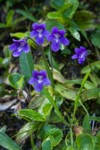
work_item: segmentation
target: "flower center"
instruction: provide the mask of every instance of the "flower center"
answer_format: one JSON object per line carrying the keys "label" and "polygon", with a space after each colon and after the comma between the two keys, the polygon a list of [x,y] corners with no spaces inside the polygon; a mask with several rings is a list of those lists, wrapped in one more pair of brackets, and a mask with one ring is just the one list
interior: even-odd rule
{"label": "flower center", "polygon": [[38,29],[37,31],[40,35],[42,33],[43,29]]}
{"label": "flower center", "polygon": [[58,39],[59,39],[60,35],[56,33],[55,35],[54,33],[55,38]]}
{"label": "flower center", "polygon": [[80,55],[80,59],[81,58],[85,57],[85,53],[86,54],[83,50]]}
{"label": "flower center", "polygon": [[21,42],[18,48],[18,52],[21,52],[23,47],[24,47],[25,43],[23,42]]}
{"label": "flower center", "polygon": [[43,76],[39,75],[38,78],[38,83],[42,83],[43,81]]}
{"label": "flower center", "polygon": [[37,35],[41,38],[42,36],[42,34]]}

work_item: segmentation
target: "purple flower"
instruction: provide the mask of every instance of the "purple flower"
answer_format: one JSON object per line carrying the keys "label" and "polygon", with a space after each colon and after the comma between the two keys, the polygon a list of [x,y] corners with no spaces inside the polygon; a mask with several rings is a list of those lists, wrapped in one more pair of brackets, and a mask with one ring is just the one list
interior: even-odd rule
{"label": "purple flower", "polygon": [[64,31],[66,30],[60,30],[56,27],[53,27],[52,32],[52,33],[47,36],[47,40],[50,42],[52,42],[51,47],[52,51],[57,52],[60,48],[60,44],[63,44],[65,46],[69,45],[69,40],[68,39],[64,37],[66,32]]}
{"label": "purple flower", "polygon": [[46,25],[44,24],[33,23],[32,25],[33,31],[31,31],[30,35],[31,37],[35,37],[36,38],[36,42],[39,46],[40,45],[44,43],[44,36],[45,38],[48,34],[49,33],[46,29]]}
{"label": "purple flower", "polygon": [[85,47],[81,46],[79,47],[81,48],[75,48],[76,55],[75,53],[72,57],[72,59],[78,59],[78,63],[81,64],[85,61],[87,55],[87,51]]}
{"label": "purple flower", "polygon": [[40,92],[43,88],[46,84],[46,86],[50,85],[51,82],[50,81],[47,76],[47,74],[45,70],[41,70],[41,71],[34,70],[32,73],[32,76],[29,81],[29,84],[32,84],[30,85],[34,84],[34,89],[38,92]]}
{"label": "purple flower", "polygon": [[13,41],[14,43],[9,46],[9,50],[11,50],[13,54],[14,58],[15,57],[21,56],[19,55],[23,52],[28,53],[30,51],[30,47],[28,46],[27,41],[26,39],[22,39],[18,40],[13,39]]}

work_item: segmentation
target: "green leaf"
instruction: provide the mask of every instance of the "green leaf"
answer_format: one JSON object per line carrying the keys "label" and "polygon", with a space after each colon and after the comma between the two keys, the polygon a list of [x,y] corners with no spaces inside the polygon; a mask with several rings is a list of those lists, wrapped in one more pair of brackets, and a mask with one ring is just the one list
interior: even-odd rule
{"label": "green leaf", "polygon": [[4,46],[3,52],[6,58],[11,58],[12,54],[12,52],[10,51],[8,46]]}
{"label": "green leaf", "polygon": [[75,13],[73,18],[76,23],[79,27],[81,29],[85,29],[83,30],[89,29],[93,29],[97,26],[94,24],[94,20],[93,19],[95,18],[95,14],[94,16],[93,12],[86,10],[80,10],[82,11],[78,11]]}
{"label": "green leaf", "polygon": [[[100,69],[100,61],[95,61],[97,62],[94,62],[89,65],[88,65],[81,70],[82,75],[83,74],[89,72],[87,71],[91,71],[96,69]],[[90,67],[91,64],[91,68]],[[92,68],[92,70],[90,69]]]}
{"label": "green leaf", "polygon": [[68,18],[72,18],[77,9],[79,4],[78,0],[68,0],[64,3],[66,4],[61,8],[63,10],[61,10],[63,18],[65,19]]}
{"label": "green leaf", "polygon": [[57,81],[61,83],[65,83],[65,79],[59,71],[55,69],[53,69],[53,78]]}
{"label": "green leaf", "polygon": [[6,23],[7,27],[12,26],[13,22],[14,10],[10,10],[7,15],[6,19]]}
{"label": "green leaf", "polygon": [[6,28],[8,26],[6,24],[2,23],[0,23],[0,28]]}
{"label": "green leaf", "polygon": [[49,129],[46,133],[45,137],[51,138],[50,139],[52,147],[56,146],[61,142],[63,135],[62,130],[61,130],[58,128],[52,128],[54,129]]}
{"label": "green leaf", "polygon": [[94,150],[100,150],[100,131],[99,131],[96,136],[95,139],[96,137],[95,146]]}
{"label": "green leaf", "polygon": [[33,109],[35,109],[41,107],[42,103],[44,103],[45,99],[45,97],[40,95],[35,95],[30,101],[28,107],[28,108]]}
{"label": "green leaf", "polygon": [[19,32],[15,33],[11,33],[10,35],[11,37],[20,38],[24,38],[25,37],[25,33]]}
{"label": "green leaf", "polygon": [[96,30],[92,35],[92,43],[93,45],[98,47],[99,49],[100,47],[100,29]]}
{"label": "green leaf", "polygon": [[95,74],[90,74],[89,76],[95,87],[99,87],[98,86],[100,83],[100,78],[94,73]]}
{"label": "green leaf", "polygon": [[16,9],[16,12],[22,15],[26,18],[34,22],[37,22],[36,18],[31,14],[33,13],[31,13],[28,11],[27,11],[20,9]]}
{"label": "green leaf", "polygon": [[90,89],[96,88],[96,87],[92,82],[88,81],[87,80],[84,86],[86,90],[87,88],[87,90]]}
{"label": "green leaf", "polygon": [[68,146],[68,148],[67,146],[65,150],[76,150],[72,147],[74,146]]}
{"label": "green leaf", "polygon": [[82,134],[78,136],[76,140],[76,142],[77,150],[94,150],[94,142],[93,137],[88,134]]}
{"label": "green leaf", "polygon": [[[27,41],[29,45],[35,49],[37,48],[36,45],[35,41],[31,40],[33,39],[28,39]],[[29,34],[29,36],[30,36],[30,35]]]}
{"label": "green leaf", "polygon": [[78,31],[77,32],[76,28],[70,27],[68,30],[70,31],[73,37],[79,41],[80,41],[80,35]]}
{"label": "green leaf", "polygon": [[84,90],[82,94],[82,98],[84,101],[88,100],[95,99],[99,98],[100,94],[99,96],[100,92],[100,88],[94,88],[92,89]]}
{"label": "green leaf", "polygon": [[55,26],[59,27],[57,28],[60,29],[64,29],[64,26],[60,23],[58,22],[60,21],[54,20],[47,20],[46,23],[47,30],[51,31],[51,29]]}
{"label": "green leaf", "polygon": [[58,9],[62,7],[64,5],[65,1],[66,0],[50,0],[50,3],[53,8]]}
{"label": "green leaf", "polygon": [[83,128],[88,131],[91,131],[90,118],[90,116],[86,114],[83,121]]}
{"label": "green leaf", "polygon": [[51,150],[51,142],[49,138],[48,138],[42,142],[42,150]]}
{"label": "green leaf", "polygon": [[16,136],[16,140],[18,144],[20,144],[24,142],[29,136],[39,128],[40,123],[38,122],[30,122],[26,124],[18,131],[18,132]]}
{"label": "green leaf", "polygon": [[5,148],[9,150],[21,150],[21,148],[10,138],[4,133],[0,132],[0,145]]}
{"label": "green leaf", "polygon": [[43,107],[43,112],[45,116],[48,116],[50,114],[52,107],[53,106],[49,103],[46,103]]}
{"label": "green leaf", "polygon": [[26,80],[29,80],[31,78],[33,69],[34,68],[32,55],[31,52],[27,53],[25,53],[23,52],[20,56],[19,58],[20,64],[21,73],[24,75]]}
{"label": "green leaf", "polygon": [[100,117],[92,116],[91,115],[90,120],[91,120],[95,121],[100,122]]}
{"label": "green leaf", "polygon": [[48,19],[56,19],[63,16],[61,14],[60,12],[49,12],[47,15]]}
{"label": "green leaf", "polygon": [[41,121],[39,122],[44,121],[45,121],[44,116],[41,115],[41,114],[34,110],[28,109],[23,109],[19,111],[19,115],[33,121],[33,120],[36,121]]}
{"label": "green leaf", "polygon": [[16,89],[22,89],[23,88],[25,84],[24,80],[24,76],[18,73],[14,73],[10,75],[9,75],[8,79],[11,86]]}
{"label": "green leaf", "polygon": [[77,91],[76,90],[72,90],[63,86],[64,85],[56,84],[55,87],[55,91],[59,93],[61,96],[70,100],[75,100],[76,95]]}

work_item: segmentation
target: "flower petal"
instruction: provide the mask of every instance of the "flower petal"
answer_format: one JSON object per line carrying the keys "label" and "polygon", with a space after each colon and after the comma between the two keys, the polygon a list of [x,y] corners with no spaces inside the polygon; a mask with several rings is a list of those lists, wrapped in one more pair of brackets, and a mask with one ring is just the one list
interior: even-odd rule
{"label": "flower petal", "polygon": [[79,48],[75,48],[75,51],[77,54],[82,52],[81,51]]}
{"label": "flower petal", "polygon": [[51,84],[50,80],[48,78],[44,78],[43,80],[43,84],[47,86]]}
{"label": "flower petal", "polygon": [[43,33],[44,36],[47,37],[49,36],[50,32],[47,30],[46,29]]}
{"label": "flower petal", "polygon": [[27,53],[30,51],[30,48],[28,44],[26,43],[23,48],[23,50],[26,54]]}
{"label": "flower petal", "polygon": [[33,23],[32,26],[33,29],[36,30],[42,29],[45,30],[46,26],[47,25],[43,24]]}
{"label": "flower petal", "polygon": [[38,23],[33,23],[32,26],[32,27],[35,31],[39,25]]}
{"label": "flower petal", "polygon": [[64,36],[66,32],[65,30],[59,30],[59,33],[58,31],[59,35]]}
{"label": "flower petal", "polygon": [[13,56],[16,57],[20,56],[21,52],[15,51],[14,53],[13,51]]}
{"label": "flower petal", "polygon": [[45,30],[46,29],[46,25],[44,24],[39,24],[39,28]]}
{"label": "flower petal", "polygon": [[60,37],[60,42],[64,45],[66,46],[69,45],[69,40],[67,38],[63,37],[61,39]]}
{"label": "flower petal", "polygon": [[46,78],[47,74],[45,70],[41,70],[39,73],[39,75],[44,76],[42,77]]}
{"label": "flower petal", "polygon": [[44,43],[44,39],[43,35],[39,36],[39,34],[36,38],[36,42],[39,46],[40,45]]}
{"label": "flower petal", "polygon": [[78,61],[79,64],[82,64],[85,60],[85,58],[79,58]]}
{"label": "flower petal", "polygon": [[51,32],[53,33],[51,34],[55,34],[59,32],[59,31],[57,27],[53,27]]}
{"label": "flower petal", "polygon": [[34,89],[38,92],[41,92],[43,88],[43,83],[37,83],[34,85]]}
{"label": "flower petal", "polygon": [[55,39],[53,35],[51,34],[50,34],[46,36],[46,39],[50,42],[54,40]]}
{"label": "flower petal", "polygon": [[35,31],[31,31],[30,33],[30,37],[36,37],[38,33]]}
{"label": "flower petal", "polygon": [[18,44],[17,43],[13,43],[15,44],[11,44],[9,47],[9,50],[13,51],[17,49],[18,48]]}
{"label": "flower petal", "polygon": [[36,83],[37,81],[37,79],[33,77],[31,77],[28,82],[30,85],[31,83],[31,85]]}
{"label": "flower petal", "polygon": [[24,39],[18,39],[20,40],[13,39],[13,42],[17,43],[26,42],[26,40]]}
{"label": "flower petal", "polygon": [[82,46],[80,46],[80,50],[85,51],[86,51],[86,48]]}
{"label": "flower petal", "polygon": [[52,45],[51,46],[52,51],[57,52],[60,48],[60,42],[53,41]]}
{"label": "flower petal", "polygon": [[77,59],[78,57],[75,53],[71,58],[73,59]]}
{"label": "flower petal", "polygon": [[[35,71],[32,71],[32,75],[33,77],[37,77],[38,75],[39,72],[37,70],[33,70]],[[39,78],[37,78],[37,79],[38,79]]]}

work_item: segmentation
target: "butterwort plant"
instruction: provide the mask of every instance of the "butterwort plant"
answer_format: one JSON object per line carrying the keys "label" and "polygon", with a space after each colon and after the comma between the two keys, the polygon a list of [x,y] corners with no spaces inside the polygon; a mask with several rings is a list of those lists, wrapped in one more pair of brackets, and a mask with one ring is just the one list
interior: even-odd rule
{"label": "butterwort plant", "polygon": [[[66,31],[64,30],[60,30],[56,27],[53,27],[52,31],[51,29],[51,33],[47,30],[46,29],[46,25],[44,24],[33,23],[32,25],[32,29],[33,29],[30,33],[30,37],[24,38],[25,39],[16,40],[14,39],[13,41],[14,43],[10,45],[9,49],[13,52],[13,56],[16,57],[20,57],[20,64],[21,62],[23,63],[19,66],[23,66],[22,69],[24,68],[26,70],[22,71],[25,76],[26,76],[26,71],[27,69],[27,74],[29,74],[28,79],[29,77],[28,83],[34,86],[34,89],[38,92],[40,92],[46,96],[50,102],[54,107],[57,113],[57,114],[64,124],[68,125],[68,124],[65,119],[64,119],[52,97],[45,87],[43,86],[49,86],[51,83],[52,87],[53,88],[54,88],[52,83],[51,82],[53,83],[52,79],[51,70],[49,69],[49,65],[47,65],[48,63],[46,57],[45,59],[45,54],[42,55],[44,59],[45,63],[44,63],[46,70],[42,70],[38,71],[39,70],[35,70],[32,72],[32,76],[30,79],[30,74],[31,70],[30,63],[32,64],[33,62],[27,54],[25,56],[25,53],[27,53],[30,51],[30,48],[27,42],[28,38],[33,40],[39,45],[40,51],[42,48],[42,44],[43,44],[45,39],[50,42],[52,51],[56,52],[60,49],[60,45],[63,44],[65,46],[69,45],[69,40],[66,38],[65,37]],[[27,63],[24,63],[26,58],[27,60],[28,58]],[[21,57],[22,54],[23,57]],[[22,53],[23,51],[24,53]],[[22,58],[22,62],[21,60]],[[28,69],[27,67],[28,65]],[[49,76],[49,78],[47,77]],[[44,54],[44,51],[43,52]],[[48,76],[47,75],[48,73]]]}
{"label": "butterwort plant", "polygon": [[[12,51],[13,56],[16,57],[20,57],[20,62],[22,67],[24,70],[25,71],[20,70],[22,71],[24,76],[27,76],[26,81],[27,82],[31,85],[33,85],[35,91],[40,92],[42,92],[39,94],[45,96],[50,103],[54,108],[56,113],[61,121],[63,123],[68,127],[70,128],[70,136],[72,144],[73,146],[73,139],[72,134],[73,136],[72,130],[75,123],[73,118],[74,118],[76,113],[77,107],[78,98],[76,97],[81,97],[79,96],[81,95],[76,96],[74,108],[73,117],[71,121],[67,122],[63,115],[62,114],[59,110],[58,106],[56,102],[55,90],[55,86],[53,86],[53,80],[52,82],[53,76],[53,68],[52,71],[51,71],[44,53],[45,49],[44,50],[42,55],[44,60],[44,63],[46,70],[33,70],[33,66],[31,67],[29,66],[33,65],[33,61],[31,53],[27,54],[30,51],[30,47],[27,42],[28,38],[34,40],[40,49],[40,51],[41,51],[44,41],[47,40],[50,44],[51,50],[54,52],[58,52],[60,49],[61,45],[68,46],[70,42],[65,36],[66,35],[66,31],[64,30],[59,30],[58,27],[53,27],[50,33],[46,28],[46,25],[44,24],[33,23],[32,26],[32,30],[29,37],[18,40],[13,39],[13,45],[12,43],[9,47],[9,50]],[[75,48],[75,53],[72,57],[72,59],[78,59],[78,63],[81,64],[84,62],[87,56],[87,50],[85,47],[81,46],[79,48]],[[46,87],[51,85],[52,89],[52,96],[51,93]],[[46,111],[48,108],[47,106]],[[27,59],[27,62],[26,60],[24,59]],[[81,91],[82,87],[80,90]],[[26,61],[26,63],[24,62]],[[80,94],[80,92],[78,93]],[[85,79],[86,81],[86,78]],[[33,114],[32,115],[33,117]]]}

